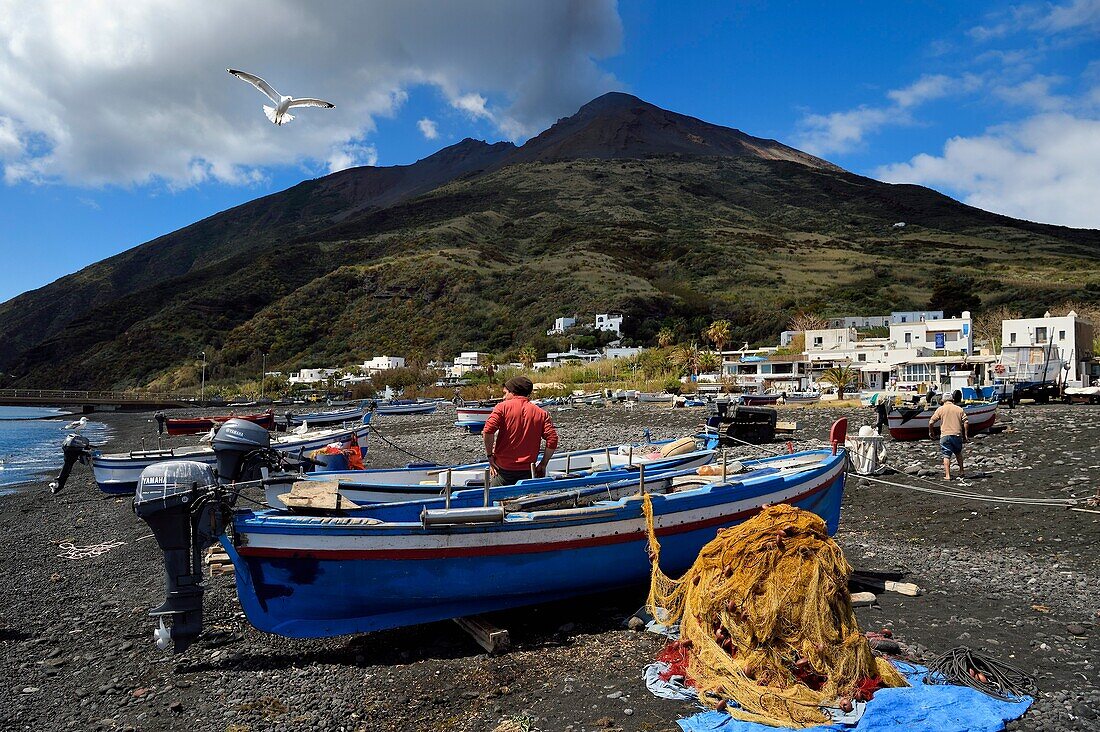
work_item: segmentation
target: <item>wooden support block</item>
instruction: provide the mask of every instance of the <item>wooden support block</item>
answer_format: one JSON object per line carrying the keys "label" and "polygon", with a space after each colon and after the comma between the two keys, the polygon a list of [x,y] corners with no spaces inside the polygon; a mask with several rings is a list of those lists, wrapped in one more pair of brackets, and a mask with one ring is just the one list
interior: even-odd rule
{"label": "wooden support block", "polygon": [[852,607],[868,607],[877,604],[877,598],[875,594],[870,592],[859,592],[853,593],[850,596]]}
{"label": "wooden support block", "polygon": [[923,590],[915,584],[902,582],[890,581],[885,581],[885,591],[894,592],[908,596],[916,597],[922,594]]}
{"label": "wooden support block", "polygon": [[502,653],[510,648],[510,637],[508,631],[497,628],[478,615],[453,619],[456,624],[466,632],[484,649],[491,654]]}
{"label": "wooden support block", "polygon": [[775,428],[776,433],[785,433],[789,434],[797,431],[798,427],[796,422],[783,421],[777,421]]}

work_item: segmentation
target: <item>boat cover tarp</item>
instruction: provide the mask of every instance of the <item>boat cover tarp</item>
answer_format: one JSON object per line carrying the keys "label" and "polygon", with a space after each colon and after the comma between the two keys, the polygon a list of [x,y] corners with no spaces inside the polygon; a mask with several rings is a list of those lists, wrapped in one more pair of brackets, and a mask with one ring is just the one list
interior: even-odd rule
{"label": "boat cover tarp", "polygon": [[[922,683],[927,669],[921,666],[895,662],[896,666],[910,684],[908,688],[885,688],[877,691],[857,724],[853,726],[837,725],[802,728],[801,732],[836,732],[841,729],[859,732],[896,732],[900,730],[935,730],[939,732],[1000,732],[1006,722],[1021,717],[1035,700],[1027,696],[1018,702],[1004,702],[967,687],[948,685],[929,685]],[[736,720],[727,713],[710,710],[677,721],[683,732],[774,732],[780,728]]]}

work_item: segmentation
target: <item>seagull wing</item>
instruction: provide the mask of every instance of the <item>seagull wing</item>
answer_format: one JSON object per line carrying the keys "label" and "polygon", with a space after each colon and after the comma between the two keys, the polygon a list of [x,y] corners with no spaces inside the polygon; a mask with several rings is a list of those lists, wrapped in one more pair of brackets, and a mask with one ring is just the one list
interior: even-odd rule
{"label": "seagull wing", "polygon": [[323,100],[312,98],[296,98],[291,101],[289,105],[290,108],[297,107],[309,107],[334,108],[335,105],[329,102]]}
{"label": "seagull wing", "polygon": [[231,69],[226,69],[229,73],[250,84],[263,93],[276,104],[280,103],[281,95],[269,84],[263,79],[255,75],[243,71]]}

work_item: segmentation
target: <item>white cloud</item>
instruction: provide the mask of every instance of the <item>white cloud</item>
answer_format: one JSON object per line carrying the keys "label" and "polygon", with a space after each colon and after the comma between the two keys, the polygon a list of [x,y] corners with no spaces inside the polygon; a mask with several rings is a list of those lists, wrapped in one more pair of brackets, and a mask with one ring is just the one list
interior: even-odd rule
{"label": "white cloud", "polygon": [[24,147],[15,124],[13,120],[9,117],[0,116],[0,159],[16,157],[21,156],[24,152]]}
{"label": "white cloud", "polygon": [[473,119],[491,119],[492,115],[486,107],[488,100],[480,94],[473,93],[463,95],[451,100],[452,106],[459,110],[464,112]]}
{"label": "white cloud", "polygon": [[1039,74],[1027,80],[1014,84],[1002,84],[993,88],[993,94],[1004,101],[1014,105],[1030,107],[1044,111],[1052,111],[1062,109],[1070,106],[1071,102],[1068,98],[1054,93],[1053,88],[1064,83],[1065,79],[1059,76]]}
{"label": "white cloud", "polygon": [[954,137],[946,143],[941,156],[921,154],[907,162],[884,166],[876,171],[875,176],[887,182],[921,184],[944,189],[970,205],[1024,219],[1079,227],[1100,228],[1100,208],[1096,204],[1096,191],[1100,190],[1100,120],[1061,113],[1040,114],[1019,123],[994,127],[977,137]]}
{"label": "white cloud", "polygon": [[434,140],[438,138],[439,134],[436,122],[428,118],[422,118],[417,123],[418,129],[427,140]]}
{"label": "white cloud", "polygon": [[358,166],[373,166],[377,164],[378,155],[376,146],[357,143],[349,143],[335,150],[328,156],[327,161],[328,172],[332,173]]}
{"label": "white cloud", "polygon": [[1052,6],[1048,14],[1039,21],[1038,25],[1040,29],[1057,32],[1081,29],[1095,33],[1100,31],[1100,0],[1073,0],[1069,4]]}
{"label": "white cloud", "polygon": [[861,106],[854,109],[826,114],[807,114],[799,121],[795,144],[800,148],[817,155],[848,152],[858,147],[867,136],[886,126],[913,124],[911,110],[925,103],[951,95],[972,91],[982,85],[981,77],[970,74],[957,77],[942,75],[926,75],[906,87],[886,92],[892,103],[884,106]]}
{"label": "white cloud", "polygon": [[856,109],[840,112],[834,112],[826,115],[812,114],[805,115],[799,123],[799,130],[796,135],[797,147],[816,155],[825,155],[830,153],[847,152],[859,146],[867,134],[888,124],[898,124],[908,120],[908,114],[899,108],[879,108],[862,106]]}
{"label": "white cloud", "polygon": [[[373,131],[376,117],[397,114],[411,87],[428,84],[439,89],[448,103],[488,122],[512,138],[540,129],[599,94],[619,86],[595,61],[620,52],[623,31],[614,0],[569,0],[547,3],[471,0],[461,3],[406,0],[402,2],[302,3],[291,0],[232,0],[214,5],[151,0],[42,3],[37,0],[0,0],[0,145],[0,164],[9,183],[58,181],[87,186],[155,183],[178,187],[214,180],[241,184],[263,177],[266,166],[314,161],[331,165],[364,158],[360,142]],[[284,94],[325,97],[337,105],[334,110],[303,109],[292,124],[276,129],[262,114],[263,95],[225,73],[225,67],[241,68],[263,76]]]}
{"label": "white cloud", "polygon": [[1022,31],[1036,31],[1044,33],[1078,33],[1091,34],[1100,33],[1100,0],[1071,0],[1063,4],[1038,3],[1014,5],[1005,10],[990,14],[987,18],[987,23],[970,29],[967,35],[980,42],[1003,38]]}

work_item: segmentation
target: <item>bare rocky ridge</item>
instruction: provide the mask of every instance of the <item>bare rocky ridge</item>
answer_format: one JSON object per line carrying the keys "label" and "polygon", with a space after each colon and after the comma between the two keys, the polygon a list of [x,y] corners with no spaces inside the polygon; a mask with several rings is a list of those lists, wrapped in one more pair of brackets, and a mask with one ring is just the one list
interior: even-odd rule
{"label": "bare rocky ridge", "polygon": [[[662,646],[662,639],[623,627],[647,594],[644,587],[492,615],[493,623],[510,630],[516,650],[491,658],[450,622],[334,639],[290,640],[255,632],[241,617],[230,575],[209,579],[206,634],[178,658],[155,650],[147,611],[164,597],[160,556],[126,499],[105,498],[96,492],[87,469],[78,469],[66,493],[50,498],[43,484],[0,499],[0,571],[8,580],[0,614],[0,729],[169,730],[184,732],[339,730],[406,732],[411,729],[484,732],[509,719],[548,732],[618,729],[628,732],[676,732],[675,719],[698,711],[689,704],[653,698],[640,675]],[[878,605],[856,610],[863,631],[887,627],[921,659],[963,644],[1035,674],[1041,694],[1030,712],[1009,730],[1100,730],[1100,593],[1100,516],[1061,509],[968,502],[852,479],[847,486],[838,540],[856,570],[898,570],[927,591],[920,598],[881,592]],[[989,474],[969,486],[982,494],[1061,497],[1093,493],[1100,459],[1100,407],[1024,407],[1004,414],[1012,430],[970,442],[970,467]],[[552,412],[566,448],[577,449],[639,438],[644,425],[657,437],[676,437],[698,426],[702,412],[641,405],[636,410],[583,408]],[[481,439],[451,430],[452,414],[445,410],[431,417],[378,419],[382,433],[416,456],[465,462],[480,455]],[[782,417],[800,423],[796,448],[819,444],[833,418],[851,416],[853,430],[873,416],[866,410],[787,408]],[[116,435],[107,449],[126,449],[156,434],[152,414],[104,416]],[[936,471],[939,461],[934,443],[888,443],[890,464]],[[62,540],[83,546],[118,540],[127,542],[100,556],[71,561],[57,557]],[[371,465],[403,464],[409,457],[372,438]],[[889,478],[900,483],[925,484],[904,473]]]}
{"label": "bare rocky ridge", "polygon": [[668,111],[626,93],[612,92],[601,96],[583,106],[576,114],[560,120],[547,130],[530,140],[504,160],[503,165],[524,162],[545,162],[581,159],[627,159],[679,154],[692,156],[744,157],[794,162],[810,167],[842,172],[843,168],[775,141],[754,137],[738,130],[709,123],[696,118]]}

